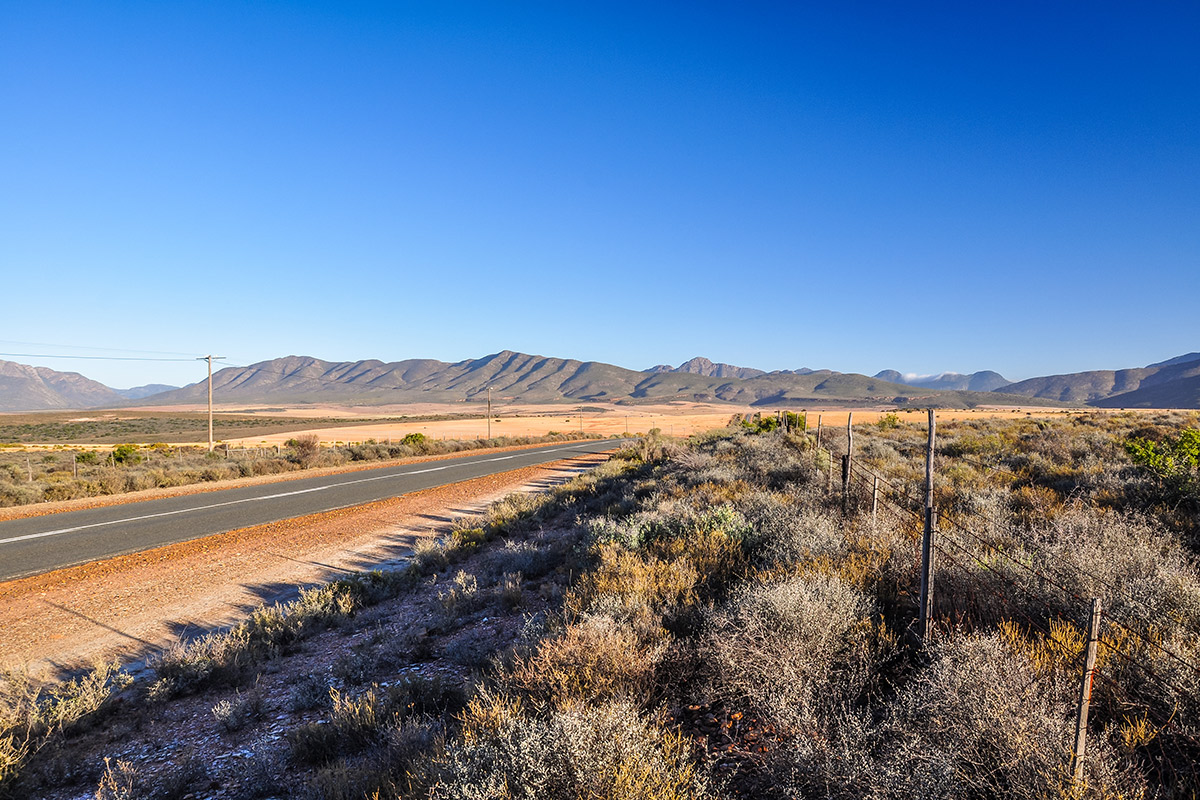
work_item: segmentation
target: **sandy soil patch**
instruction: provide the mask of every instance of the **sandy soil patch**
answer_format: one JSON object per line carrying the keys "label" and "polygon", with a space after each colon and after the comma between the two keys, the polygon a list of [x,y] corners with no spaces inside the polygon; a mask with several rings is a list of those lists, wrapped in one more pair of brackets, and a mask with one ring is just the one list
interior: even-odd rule
{"label": "sandy soil patch", "polygon": [[608,458],[600,453],[431,489],[359,507],[249,528],[0,584],[0,664],[27,664],[34,674],[50,676],[84,666],[97,659],[137,660],[180,638],[237,622],[257,605],[290,596],[297,587],[330,580],[342,574],[402,561],[419,539],[443,534],[457,517],[481,512],[491,502],[513,491],[538,491],[564,481]]}

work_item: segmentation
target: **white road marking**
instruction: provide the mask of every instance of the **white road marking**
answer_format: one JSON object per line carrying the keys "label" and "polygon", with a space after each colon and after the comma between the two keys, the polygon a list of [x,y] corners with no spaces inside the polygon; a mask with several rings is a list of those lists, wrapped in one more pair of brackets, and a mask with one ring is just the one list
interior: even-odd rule
{"label": "white road marking", "polygon": [[[479,459],[418,470],[370,477],[346,481],[339,483],[259,497],[241,499],[192,508],[163,512],[120,519],[1,539],[0,545],[70,533],[87,529],[188,513],[252,502],[275,499],[320,491],[333,488],[406,476],[441,471],[453,467],[513,459],[522,453],[488,459]],[[538,455],[557,452],[573,448],[563,447],[550,450],[538,451]]]}

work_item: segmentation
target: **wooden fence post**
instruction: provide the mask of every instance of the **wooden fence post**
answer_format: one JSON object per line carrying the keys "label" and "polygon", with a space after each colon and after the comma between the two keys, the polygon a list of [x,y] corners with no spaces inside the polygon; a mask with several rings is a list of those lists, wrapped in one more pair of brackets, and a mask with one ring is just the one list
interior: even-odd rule
{"label": "wooden fence post", "polygon": [[936,524],[936,513],[934,509],[933,472],[935,437],[935,417],[933,408],[928,410],[928,442],[926,462],[926,490],[924,528],[922,542],[922,567],[920,591],[920,607],[918,625],[918,635],[924,641],[927,637],[932,614],[934,566],[934,535]]}
{"label": "wooden fence post", "polygon": [[879,491],[879,479],[876,475],[873,480],[871,514],[873,526],[877,523],[877,514]]}
{"label": "wooden fence post", "polygon": [[848,511],[848,504],[849,488],[851,473],[853,453],[853,431],[852,427],[853,411],[848,412],[847,429],[847,451],[844,458],[843,475],[843,515]]}
{"label": "wooden fence post", "polygon": [[1076,796],[1083,787],[1083,763],[1086,747],[1087,726],[1097,651],[1101,613],[1101,600],[1095,597],[1092,602],[1088,642],[1086,646],[1083,672],[1078,703],[1074,745],[1071,761],[1070,770],[1072,777],[1072,788]]}
{"label": "wooden fence post", "polygon": [[821,446],[822,430],[822,415],[818,413],[818,418],[816,438],[816,449],[819,450]]}

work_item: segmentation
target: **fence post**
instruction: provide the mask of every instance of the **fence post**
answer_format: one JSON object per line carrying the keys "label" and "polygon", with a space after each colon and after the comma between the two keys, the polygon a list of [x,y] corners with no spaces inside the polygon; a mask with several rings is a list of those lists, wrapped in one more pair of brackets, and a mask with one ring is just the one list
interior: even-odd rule
{"label": "fence post", "polygon": [[816,437],[816,449],[819,450],[821,446],[822,430],[822,415],[818,414],[817,430]]}
{"label": "fence post", "polygon": [[847,451],[844,458],[843,473],[843,514],[845,514],[848,508],[848,504],[849,486],[851,473],[854,443],[852,426],[853,412],[848,412],[847,429]]}
{"label": "fence post", "polygon": [[1072,789],[1076,794],[1082,789],[1083,773],[1083,763],[1086,747],[1087,726],[1095,665],[1096,661],[1101,615],[1101,598],[1093,598],[1092,603],[1089,636],[1085,651],[1084,667],[1079,695],[1074,746],[1071,761]]}
{"label": "fence post", "polygon": [[842,515],[846,515],[848,508],[849,482],[850,478],[850,454],[844,454],[841,459],[842,485]]}
{"label": "fence post", "polygon": [[879,490],[879,479],[876,475],[873,480],[871,514],[873,526],[877,523],[877,514]]}
{"label": "fence post", "polygon": [[936,524],[936,513],[934,509],[933,470],[935,439],[935,417],[933,409],[928,409],[928,441],[926,461],[926,490],[924,528],[922,542],[922,567],[920,591],[920,607],[918,625],[918,635],[923,640],[927,639],[932,612],[934,557],[933,541]]}

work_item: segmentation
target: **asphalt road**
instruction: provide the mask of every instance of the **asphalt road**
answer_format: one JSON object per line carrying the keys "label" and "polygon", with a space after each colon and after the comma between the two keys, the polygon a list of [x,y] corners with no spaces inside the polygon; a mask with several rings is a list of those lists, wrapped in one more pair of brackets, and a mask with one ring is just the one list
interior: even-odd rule
{"label": "asphalt road", "polygon": [[0,581],[256,525],[360,505],[425,489],[586,454],[615,449],[624,443],[618,440],[561,442],[537,448],[499,453],[485,450],[460,457],[356,472],[307,478],[0,522]]}

